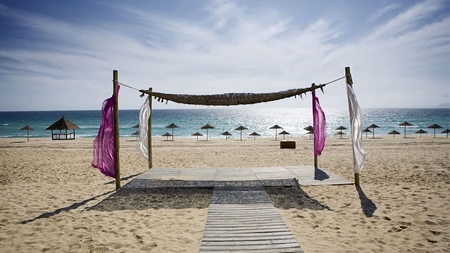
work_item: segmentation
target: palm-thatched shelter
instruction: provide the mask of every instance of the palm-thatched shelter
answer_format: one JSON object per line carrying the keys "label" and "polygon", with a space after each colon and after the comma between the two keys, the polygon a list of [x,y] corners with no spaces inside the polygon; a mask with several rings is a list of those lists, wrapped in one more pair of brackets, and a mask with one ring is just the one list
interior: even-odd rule
{"label": "palm-thatched shelter", "polygon": [[[78,126],[68,120],[63,116],[60,120],[57,121],[46,129],[47,130],[51,130],[52,132],[52,140],[75,140],[75,130],[80,128]],[[59,130],[59,133],[54,133],[54,130]],[[68,132],[68,130],[72,130],[72,132]],[[62,131],[65,130],[64,132]]]}

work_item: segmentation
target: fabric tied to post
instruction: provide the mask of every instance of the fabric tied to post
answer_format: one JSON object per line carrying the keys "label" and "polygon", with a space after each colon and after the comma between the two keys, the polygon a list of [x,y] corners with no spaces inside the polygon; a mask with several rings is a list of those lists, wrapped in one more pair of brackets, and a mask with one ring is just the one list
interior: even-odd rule
{"label": "fabric tied to post", "polygon": [[149,151],[148,134],[148,121],[151,115],[151,111],[149,105],[150,101],[148,97],[140,109],[139,122],[139,141],[138,148],[142,155],[148,160],[149,158],[148,149]]}
{"label": "fabric tied to post", "polygon": [[347,88],[347,92],[348,98],[349,103],[350,117],[352,132],[351,134],[352,138],[353,147],[354,167],[354,173],[358,173],[362,170],[365,158],[365,156],[367,153],[362,146],[362,115],[360,107],[355,93],[352,87],[348,84],[346,84]]}
{"label": "fabric tied to post", "polygon": [[312,97],[313,105],[313,117],[314,139],[314,154],[315,156],[320,155],[323,150],[325,145],[326,135],[326,120],[325,115],[320,105],[319,100],[315,95],[313,91]]}
{"label": "fabric tied to post", "polygon": [[[115,100],[114,95],[104,101],[102,107],[102,117],[100,126],[98,134],[94,141],[93,152],[93,159],[92,166],[97,169],[102,173],[108,176],[115,178],[115,165],[114,142],[114,135],[115,131],[114,126],[114,108]],[[117,96],[119,91],[120,85],[117,88]]]}

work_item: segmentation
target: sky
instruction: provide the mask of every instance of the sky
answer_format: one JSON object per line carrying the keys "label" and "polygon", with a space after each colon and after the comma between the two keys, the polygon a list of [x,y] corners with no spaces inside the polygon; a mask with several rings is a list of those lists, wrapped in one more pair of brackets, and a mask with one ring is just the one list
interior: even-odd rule
{"label": "sky", "polygon": [[[323,84],[344,76],[345,67],[350,67],[357,97],[362,108],[450,107],[450,13],[448,0],[374,0],[370,1],[348,0],[282,0],[278,1],[260,0],[199,0],[195,1],[181,0],[154,1],[140,0],[121,1],[117,0],[56,0],[0,0],[0,111],[73,110],[99,110],[104,100],[112,95],[113,70],[119,70],[119,82],[138,89],[152,89],[157,92],[181,94],[217,94],[234,92],[257,93],[282,91],[288,89],[309,87],[312,83]],[[326,85],[323,93],[317,93],[323,108],[347,108],[345,80]],[[119,97],[119,109],[139,109],[145,101],[137,90],[122,86]],[[296,98],[243,107],[311,107],[311,96],[302,99]],[[205,107],[155,102],[153,109],[200,108]]]}

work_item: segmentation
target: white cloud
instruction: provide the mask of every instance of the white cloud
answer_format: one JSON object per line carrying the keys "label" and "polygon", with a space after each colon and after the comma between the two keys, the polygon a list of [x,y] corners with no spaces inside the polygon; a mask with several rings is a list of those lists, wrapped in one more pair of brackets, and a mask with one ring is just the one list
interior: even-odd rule
{"label": "white cloud", "polygon": [[384,7],[377,10],[374,14],[369,17],[369,21],[372,22],[376,20],[377,20],[383,16],[387,13],[392,11],[400,7],[400,5],[396,4],[389,4],[391,5],[384,6]]}

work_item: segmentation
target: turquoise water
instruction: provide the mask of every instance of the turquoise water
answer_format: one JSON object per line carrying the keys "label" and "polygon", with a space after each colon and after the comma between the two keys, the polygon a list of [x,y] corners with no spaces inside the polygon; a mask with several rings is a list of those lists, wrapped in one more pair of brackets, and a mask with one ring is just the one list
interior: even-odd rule
{"label": "turquoise water", "polygon": [[[228,108],[226,109],[190,109],[154,110],[152,116],[153,123],[152,130],[153,136],[160,136],[167,132],[171,133],[172,129],[164,128],[173,122],[181,128],[174,129],[174,137],[190,137],[195,131],[206,135],[206,130],[201,129],[202,125],[209,124],[216,128],[209,130],[209,138],[225,138],[219,134],[226,131],[233,133],[233,137],[238,137],[241,132],[233,130],[242,124],[249,129],[243,132],[244,137],[255,131],[263,137],[274,137],[275,131],[268,128],[277,124],[293,136],[307,136],[307,132],[302,128],[312,125],[312,114],[311,109],[300,108],[254,109],[238,109]],[[25,112],[0,112],[0,138],[26,138],[27,132],[20,129],[28,124],[36,130],[29,132],[31,138],[50,138],[51,131],[44,130],[63,116],[81,128],[76,131],[76,138],[93,138],[97,135],[102,113],[97,111],[47,111]],[[439,124],[444,129],[437,129],[436,133],[441,134],[442,130],[450,128],[450,109],[446,108],[436,109],[425,108],[421,109],[363,109],[363,123],[365,127],[375,124],[381,127],[375,130],[375,137],[386,135],[393,130],[397,130],[403,134],[404,128],[397,125],[405,120],[414,125],[407,128],[407,135],[415,135],[416,130],[423,129],[427,131],[429,136],[434,131],[426,127],[433,124]],[[336,128],[342,125],[349,129],[349,120],[348,111],[343,109],[324,109],[327,121],[327,132],[330,137],[337,133]],[[129,137],[138,129],[132,127],[138,123],[139,110],[120,110],[119,115],[120,136]],[[343,131],[348,134],[349,130]]]}

